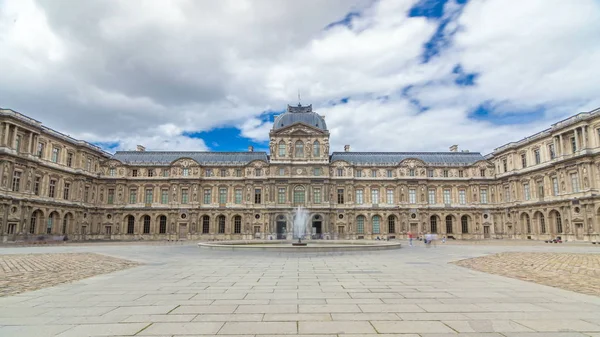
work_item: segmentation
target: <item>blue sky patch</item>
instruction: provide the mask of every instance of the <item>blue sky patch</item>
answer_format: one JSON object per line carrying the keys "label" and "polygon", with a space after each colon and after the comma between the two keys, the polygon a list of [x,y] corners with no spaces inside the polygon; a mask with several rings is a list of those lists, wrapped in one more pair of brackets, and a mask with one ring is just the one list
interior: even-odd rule
{"label": "blue sky patch", "polygon": [[114,152],[114,150],[121,144],[118,142],[92,142],[92,144],[97,146],[105,150],[105,151]]}
{"label": "blue sky patch", "polygon": [[479,75],[478,73],[466,73],[460,64],[457,64],[454,68],[452,73],[457,75],[454,81],[456,85],[463,86],[471,86],[475,85],[475,81]]}
{"label": "blue sky patch", "polygon": [[225,127],[223,128],[219,128],[208,131],[196,132],[186,132],[182,135],[191,138],[198,138],[203,139],[208,148],[213,151],[247,151],[249,145],[255,146],[255,152],[257,148],[264,148],[268,142],[256,142],[248,138],[241,136],[241,131],[234,127]]}
{"label": "blue sky patch", "polygon": [[526,110],[516,110],[509,112],[495,112],[495,108],[493,102],[483,102],[468,114],[469,119],[487,122],[497,125],[504,125],[525,124],[534,122],[545,117],[545,107],[541,106]]}

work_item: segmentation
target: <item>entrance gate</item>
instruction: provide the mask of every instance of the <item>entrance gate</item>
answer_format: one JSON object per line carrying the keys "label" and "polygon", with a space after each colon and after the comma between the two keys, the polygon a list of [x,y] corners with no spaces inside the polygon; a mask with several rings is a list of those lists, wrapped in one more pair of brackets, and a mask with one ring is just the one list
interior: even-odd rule
{"label": "entrance gate", "polygon": [[484,238],[486,239],[490,238],[490,226],[484,226]]}
{"label": "entrance gate", "polygon": [[281,220],[281,219],[276,222],[276,229],[277,239],[286,239],[286,235],[287,229],[286,225],[287,225],[285,220]]}

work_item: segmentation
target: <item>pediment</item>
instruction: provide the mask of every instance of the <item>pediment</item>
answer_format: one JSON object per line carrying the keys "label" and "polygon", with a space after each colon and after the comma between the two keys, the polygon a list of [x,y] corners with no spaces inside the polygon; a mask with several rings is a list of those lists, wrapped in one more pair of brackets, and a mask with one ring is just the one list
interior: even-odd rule
{"label": "pediment", "polygon": [[399,166],[413,168],[417,167],[421,167],[426,166],[425,162],[419,159],[415,158],[406,158],[399,163]]}
{"label": "pediment", "polygon": [[303,123],[295,123],[291,125],[273,132],[273,134],[281,135],[298,136],[303,136],[322,135],[326,133],[322,130],[314,127]]}
{"label": "pediment", "polygon": [[194,160],[190,158],[181,158],[176,160],[171,163],[172,166],[179,166],[184,167],[197,166],[200,164]]}

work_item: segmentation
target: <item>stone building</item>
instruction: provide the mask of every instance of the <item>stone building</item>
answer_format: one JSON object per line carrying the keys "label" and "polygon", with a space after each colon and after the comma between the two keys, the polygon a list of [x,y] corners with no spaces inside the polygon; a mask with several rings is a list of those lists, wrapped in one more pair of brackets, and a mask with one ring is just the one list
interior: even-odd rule
{"label": "stone building", "polygon": [[433,232],[459,239],[547,239],[560,236],[565,240],[600,240],[600,204],[598,200],[600,152],[600,109],[575,115],[523,140],[501,146],[485,157],[475,152],[459,151],[456,145],[447,152],[351,152],[349,145],[341,152],[329,152],[329,133],[324,117],[313,111],[311,106],[288,106],[287,112],[276,117],[270,133],[269,153],[253,151],[250,146],[247,152],[169,152],[147,151],[140,145],[136,151],[121,151],[111,154],[87,142],[74,139],[44,126],[40,122],[8,109],[0,109],[0,230],[2,241],[34,240],[39,237],[67,235],[71,240],[102,239],[125,240],[142,239],[155,240],[194,239],[198,240],[290,238],[296,207],[302,206],[309,212],[305,234],[311,238],[334,239],[404,238],[409,231],[415,234]]}

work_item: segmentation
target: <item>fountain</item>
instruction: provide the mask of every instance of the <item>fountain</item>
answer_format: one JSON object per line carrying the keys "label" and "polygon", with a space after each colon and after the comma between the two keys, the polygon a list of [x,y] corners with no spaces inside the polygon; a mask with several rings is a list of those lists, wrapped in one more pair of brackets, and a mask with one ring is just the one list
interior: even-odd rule
{"label": "fountain", "polygon": [[296,214],[294,218],[293,228],[294,238],[299,240],[291,244],[294,246],[306,246],[307,244],[302,242],[302,238],[303,238],[306,232],[306,226],[308,218],[308,211],[302,207],[298,206],[296,210]]}

